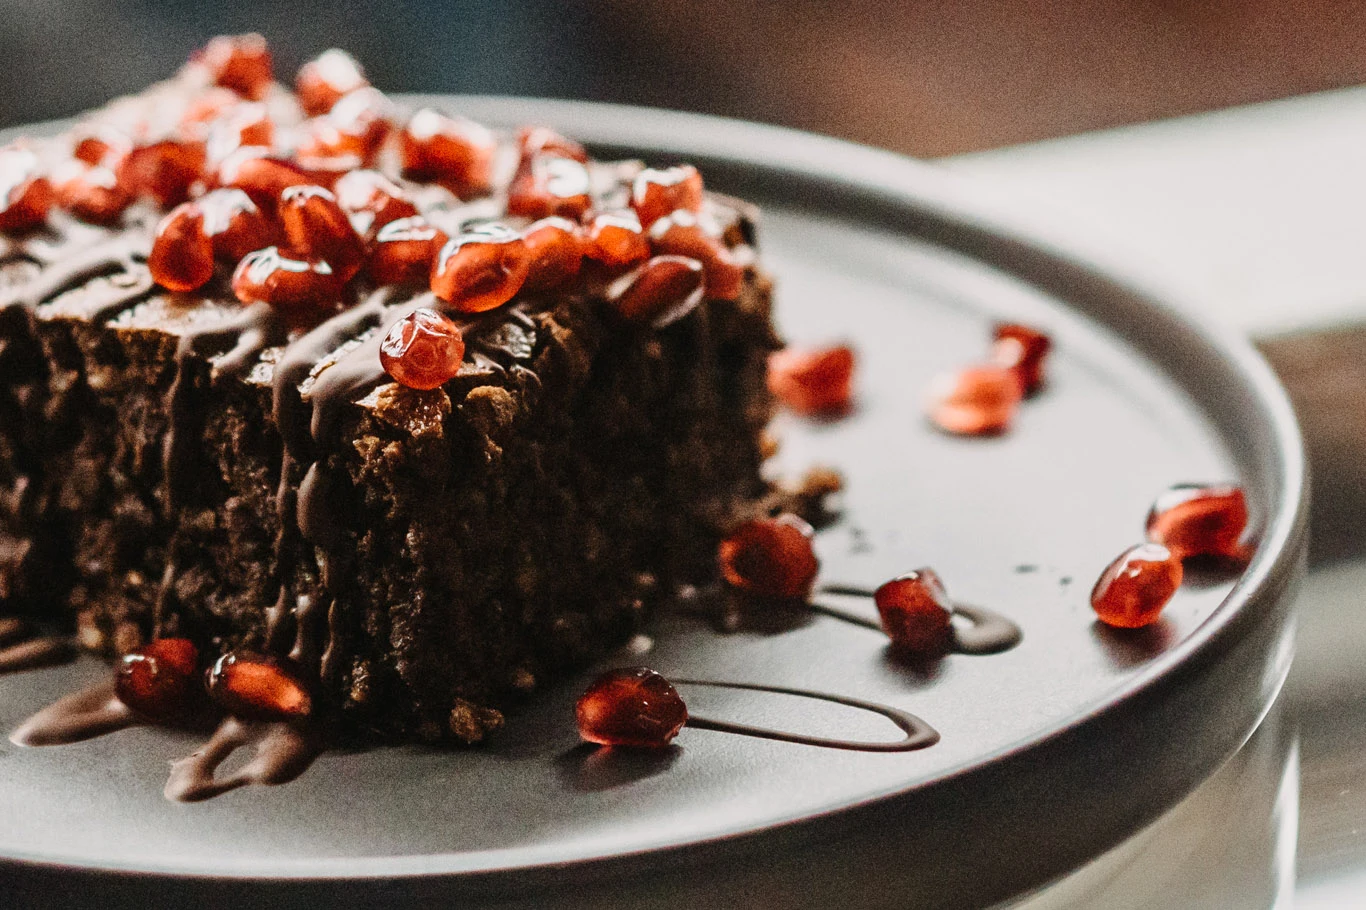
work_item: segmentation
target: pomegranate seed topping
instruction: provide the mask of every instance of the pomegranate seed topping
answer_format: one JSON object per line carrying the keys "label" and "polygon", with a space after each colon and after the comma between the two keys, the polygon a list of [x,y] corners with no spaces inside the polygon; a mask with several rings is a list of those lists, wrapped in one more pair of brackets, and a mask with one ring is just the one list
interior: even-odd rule
{"label": "pomegranate seed topping", "polygon": [[83,167],[80,172],[61,183],[57,190],[57,198],[60,206],[82,220],[98,224],[110,224],[118,220],[132,202],[132,198],[119,186],[114,172],[104,167]]}
{"label": "pomegranate seed topping", "polygon": [[259,103],[237,103],[209,125],[207,144],[207,157],[210,162],[220,162],[238,149],[244,147],[271,147],[275,137],[275,126],[269,115],[266,105]]}
{"label": "pomegranate seed topping", "polygon": [[719,562],[723,578],[731,585],[753,595],[767,598],[798,599],[809,596],[820,566],[812,545],[814,532],[807,523],[793,515],[785,514],[775,518],[756,519],[745,522],[719,545]]}
{"label": "pomegranate seed topping", "polygon": [[567,158],[543,155],[532,159],[527,167],[518,173],[509,188],[508,213],[534,219],[555,215],[578,219],[591,208],[590,179],[586,167],[580,162]]}
{"label": "pomegranate seed topping", "polygon": [[325,117],[315,118],[309,122],[309,140],[314,146],[313,155],[355,154],[366,165],[370,165],[394,128],[397,110],[390,100],[378,90],[370,87],[362,87],[347,94],[339,100]]}
{"label": "pomegranate seed topping", "polygon": [[584,242],[575,224],[562,217],[551,217],[535,222],[523,231],[523,238],[530,257],[529,273],[524,286],[529,291],[546,290],[563,286],[577,277],[581,268],[584,249]]}
{"label": "pomegranate seed topping", "polygon": [[50,180],[42,175],[39,158],[31,149],[16,144],[0,149],[0,231],[15,232],[37,227],[46,221],[55,194]]}
{"label": "pomegranate seed topping", "polygon": [[938,376],[931,387],[929,413],[930,419],[945,432],[960,435],[990,435],[1004,433],[1008,428],[1024,393],[1019,378],[1014,370],[994,365],[970,367]]}
{"label": "pomegranate seed topping", "polygon": [[266,96],[273,81],[273,67],[271,55],[264,38],[257,33],[237,36],[222,36],[212,39],[197,55],[198,62],[206,68],[217,85],[230,89],[252,100],[260,100]]}
{"label": "pomegranate seed topping", "polygon": [[417,207],[400,187],[380,172],[373,170],[352,170],[341,177],[336,183],[334,189],[338,204],[348,215],[355,230],[366,239],[374,238],[378,230],[393,221],[410,218],[419,214]]}
{"label": "pomegranate seed topping", "polygon": [[229,713],[239,718],[267,720],[295,720],[305,718],[313,711],[313,697],[298,671],[286,660],[264,655],[229,652],[220,658],[208,673],[207,687],[210,697]]}
{"label": "pomegranate seed topping", "polygon": [[191,136],[201,132],[204,126],[217,119],[229,110],[242,102],[241,96],[229,89],[218,86],[212,86],[202,91],[190,100],[180,120],[181,127],[186,128]]}
{"label": "pomegranate seed topping", "polygon": [[1157,543],[1145,543],[1130,548],[1107,567],[1098,580],[1091,594],[1091,604],[1100,620],[1109,625],[1122,628],[1139,628],[1155,622],[1180,585],[1183,575],[1182,562],[1167,548]]}
{"label": "pomegranate seed topping", "polygon": [[379,229],[372,243],[367,269],[370,276],[377,284],[422,285],[429,281],[436,255],[449,240],[447,235],[418,215],[389,222]]}
{"label": "pomegranate seed topping", "polygon": [[276,241],[276,230],[248,195],[240,189],[222,188],[210,192],[194,201],[203,214],[203,231],[212,244],[217,259],[235,264],[252,251],[265,248]]}
{"label": "pomegranate seed topping", "polygon": [[932,569],[922,568],[885,583],[876,590],[874,597],[884,630],[898,648],[919,654],[938,654],[948,650],[951,643],[952,604],[938,575]]}
{"label": "pomegranate seed topping", "polygon": [[648,227],[659,219],[679,210],[700,212],[703,202],[703,184],[701,176],[693,166],[685,165],[661,170],[645,169],[638,174],[633,185],[631,204],[643,225]]}
{"label": "pomegranate seed topping", "polygon": [[735,262],[734,256],[724,243],[719,227],[690,211],[678,210],[653,222],[650,231],[650,242],[655,252],[687,256],[702,261],[706,275],[706,296],[711,299],[732,300],[738,298],[744,279],[744,268]]}
{"label": "pomegranate seed topping", "polygon": [[852,399],[852,380],[855,363],[855,354],[847,345],[828,348],[785,348],[769,356],[766,385],[776,398],[796,412],[807,415],[837,415],[849,411]]}
{"label": "pomegranate seed topping", "polygon": [[154,723],[179,724],[192,720],[205,706],[204,689],[198,664],[199,658],[198,650],[191,640],[180,638],[162,638],[154,641],[124,656],[117,667],[115,678],[115,692],[119,700],[138,714]]}
{"label": "pomegranate seed topping", "polygon": [[353,57],[341,50],[333,48],[324,52],[317,58],[304,64],[298,72],[295,82],[296,94],[303,109],[311,116],[326,114],[346,94],[369,85],[361,66]]}
{"label": "pomegranate seed topping", "polygon": [[390,328],[381,345],[380,358],[383,368],[396,381],[409,388],[425,390],[437,388],[456,376],[460,369],[465,349],[463,336],[458,326],[448,318],[431,308],[420,308],[397,322]]}
{"label": "pomegranate seed topping", "polygon": [[441,183],[463,198],[484,194],[489,190],[496,141],[494,135],[483,126],[462,118],[451,118],[430,109],[422,109],[413,116],[401,134],[400,150],[404,175],[417,180]]}
{"label": "pomegranate seed topping", "polygon": [[702,299],[704,276],[701,264],[693,259],[677,256],[657,256],[650,259],[636,271],[622,280],[628,282],[612,300],[615,310],[628,321],[648,324],[655,328],[664,328],[690,313]]}
{"label": "pomegranate seed topping", "polygon": [[1014,370],[1018,373],[1026,395],[1034,394],[1042,385],[1044,380],[1044,364],[1051,347],[1051,339],[1047,335],[1032,328],[1020,324],[1000,323],[995,326],[991,358],[994,363]]}
{"label": "pomegranate seed topping", "polygon": [[1241,539],[1248,522],[1248,511],[1244,492],[1240,487],[1229,485],[1177,485],[1163,492],[1154,503],[1146,520],[1147,540],[1166,546],[1180,559],[1201,555],[1241,560],[1246,554]]}
{"label": "pomegranate seed topping", "polygon": [[585,252],[587,257],[614,267],[623,267],[635,264],[649,257],[650,245],[634,212],[621,211],[600,214],[593,218],[587,229]]}
{"label": "pomegranate seed topping", "polygon": [[274,246],[250,253],[238,264],[232,279],[232,288],[237,299],[243,303],[264,302],[283,308],[295,308],[307,306],[322,308],[335,303],[340,299],[343,284],[327,262],[313,262],[289,258]]}
{"label": "pomegranate seed topping", "polygon": [[336,276],[345,283],[359,271],[365,256],[364,244],[331,192],[321,187],[306,185],[287,188],[282,194],[279,206],[279,216],[291,251],[310,259],[326,261]]}
{"label": "pomegranate seed topping", "polygon": [[439,252],[434,265],[431,280],[431,289],[440,298],[460,312],[474,313],[493,309],[507,302],[520,290],[528,275],[531,262],[526,244],[518,234],[501,225],[490,224],[462,234],[448,241]]}
{"label": "pomegranate seed topping", "polygon": [[579,698],[576,708],[576,718],[580,735],[585,741],[606,746],[646,748],[661,748],[670,744],[689,718],[684,702],[666,678],[652,670],[642,667],[611,670],[597,678]]}
{"label": "pomegranate seed topping", "polygon": [[203,176],[206,160],[204,147],[197,143],[165,140],[135,148],[127,153],[117,165],[116,172],[120,186],[134,196],[149,197],[163,208],[174,206],[186,200],[194,183]]}
{"label": "pomegranate seed topping", "polygon": [[152,278],[160,285],[172,291],[187,292],[200,288],[212,278],[214,269],[214,252],[212,242],[204,230],[204,217],[197,203],[183,203],[166,215],[158,225],[148,261],[148,265]]}
{"label": "pomegranate seed topping", "polygon": [[587,152],[582,145],[547,127],[522,127],[518,133],[518,145],[520,152],[520,162],[523,167],[532,159],[544,155],[549,155],[572,160],[587,164],[588,160]]}
{"label": "pomegranate seed topping", "polygon": [[228,156],[218,168],[217,181],[220,186],[240,189],[248,195],[263,212],[274,213],[282,193],[290,187],[316,183],[314,177],[293,162],[271,155],[268,149],[261,147],[243,147]]}
{"label": "pomegranate seed topping", "polygon": [[132,149],[132,142],[127,137],[113,129],[95,126],[82,129],[82,134],[73,145],[72,154],[75,159],[92,166],[99,165],[110,166],[115,163]]}

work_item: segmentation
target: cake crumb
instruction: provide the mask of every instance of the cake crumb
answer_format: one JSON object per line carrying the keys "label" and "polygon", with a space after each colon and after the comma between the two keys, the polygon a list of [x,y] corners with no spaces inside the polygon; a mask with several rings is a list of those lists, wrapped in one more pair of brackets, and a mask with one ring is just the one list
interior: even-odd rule
{"label": "cake crumb", "polygon": [[473,744],[483,741],[487,735],[497,730],[503,725],[504,715],[497,710],[477,705],[464,699],[457,698],[449,716],[448,725],[453,737],[465,744]]}

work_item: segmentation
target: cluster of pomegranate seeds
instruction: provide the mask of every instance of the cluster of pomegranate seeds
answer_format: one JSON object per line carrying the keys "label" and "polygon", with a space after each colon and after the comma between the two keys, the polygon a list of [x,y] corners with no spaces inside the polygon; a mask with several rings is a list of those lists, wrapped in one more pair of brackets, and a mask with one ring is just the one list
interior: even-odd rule
{"label": "cluster of pomegranate seeds", "polygon": [[222,36],[212,39],[192,60],[205,68],[216,85],[229,89],[250,100],[260,100],[268,94],[273,81],[273,64],[271,54],[264,38],[259,33],[235,36]]}
{"label": "cluster of pomegranate seeds", "polygon": [[450,239],[437,254],[431,277],[431,290],[457,312],[478,313],[496,308],[509,301],[521,288],[530,271],[531,256],[521,235],[502,225],[487,223]]}
{"label": "cluster of pomegranate seeds", "polygon": [[810,416],[837,416],[848,412],[851,406],[855,355],[850,347],[841,345],[828,348],[809,348],[787,347],[770,355],[767,366],[767,384],[770,391],[778,400],[797,413]]}
{"label": "cluster of pomegranate seeds", "polygon": [[645,748],[663,748],[671,742],[688,720],[688,709],[671,683],[659,673],[644,667],[611,670],[597,678],[580,697],[576,706],[576,716],[579,733],[583,740],[605,746]]}
{"label": "cluster of pomegranate seeds", "polygon": [[54,200],[54,190],[50,181],[42,172],[39,157],[34,151],[20,144],[12,144],[0,150],[0,230],[7,232],[18,232],[32,229],[44,223]]}
{"label": "cluster of pomegranate seeds", "polygon": [[990,363],[975,365],[936,376],[929,391],[927,409],[930,420],[943,431],[956,435],[1000,435],[1008,430],[1022,400],[1042,386],[1044,361],[1051,347],[1051,340],[1044,333],[1023,325],[1002,323],[994,327]]}
{"label": "cluster of pomegranate seeds", "polygon": [[1166,547],[1155,543],[1143,543],[1128,549],[1104,570],[1091,593],[1091,604],[1099,619],[1108,625],[1121,628],[1138,628],[1154,624],[1181,584],[1183,573],[1181,560]]}
{"label": "cluster of pomegranate seeds", "polygon": [[929,655],[940,654],[949,649],[952,639],[952,604],[938,575],[931,569],[923,568],[908,573],[883,584],[875,591],[874,598],[884,630],[895,646],[911,653]]}
{"label": "cluster of pomegranate seeds", "polygon": [[270,656],[235,652],[229,652],[218,659],[208,673],[206,685],[209,696],[229,714],[246,719],[286,721],[307,718],[313,711],[313,697],[297,669],[287,660]]}
{"label": "cluster of pomegranate seeds", "polygon": [[131,652],[122,658],[115,672],[115,692],[119,700],[143,718],[155,723],[174,725],[190,722],[204,709],[205,701],[198,649],[189,639],[163,637]]}
{"label": "cluster of pomegranate seeds", "polygon": [[485,194],[490,187],[496,144],[495,136],[485,127],[467,119],[449,117],[427,107],[414,114],[400,135],[400,151],[404,175],[416,180],[439,183],[446,186],[463,199]]}
{"label": "cluster of pomegranate seeds", "polygon": [[1031,327],[1016,323],[998,323],[994,326],[991,359],[994,364],[1016,371],[1026,396],[1033,395],[1042,387],[1044,380],[1044,362],[1053,345],[1049,336]]}
{"label": "cluster of pomegranate seeds", "polygon": [[466,345],[459,327],[447,317],[432,309],[423,307],[394,323],[381,343],[380,358],[384,369],[394,380],[407,387],[424,390],[437,388],[456,376],[460,369]]}
{"label": "cluster of pomegranate seeds", "polygon": [[774,518],[754,519],[743,523],[721,542],[717,553],[722,576],[727,583],[743,592],[766,599],[803,599],[810,595],[819,570],[819,563],[813,548],[814,532],[810,525],[793,515],[785,514]]}
{"label": "cluster of pomegranate seeds", "polygon": [[361,65],[350,55],[340,49],[330,49],[321,54],[318,58],[303,65],[296,75],[295,86],[296,95],[303,110],[312,117],[329,113],[341,98],[354,91],[369,85]]}
{"label": "cluster of pomegranate seeds", "polygon": [[1246,555],[1246,547],[1242,540],[1249,518],[1245,495],[1241,488],[1233,485],[1204,485],[1188,484],[1174,486],[1163,492],[1155,501],[1146,519],[1146,536],[1149,541],[1164,545],[1181,559],[1197,556],[1208,556],[1241,561]]}
{"label": "cluster of pomegranate seeds", "polygon": [[626,286],[613,300],[614,306],[619,315],[632,322],[647,324],[656,329],[669,325],[686,315],[701,301],[704,289],[704,274],[701,264],[691,258],[665,255],[653,257],[625,278]]}

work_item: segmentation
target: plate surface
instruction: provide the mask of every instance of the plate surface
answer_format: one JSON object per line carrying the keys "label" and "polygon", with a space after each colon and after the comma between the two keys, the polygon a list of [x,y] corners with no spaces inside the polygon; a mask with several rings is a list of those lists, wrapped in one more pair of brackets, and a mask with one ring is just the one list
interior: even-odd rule
{"label": "plate surface", "polygon": [[[823,582],[871,587],[912,567],[934,566],[957,601],[996,608],[1021,624],[1024,643],[1000,656],[951,655],[931,668],[910,668],[889,659],[881,634],[822,615],[781,629],[725,633],[694,612],[669,610],[643,642],[602,665],[648,664],[667,675],[799,687],[894,705],[920,715],[943,734],[939,745],[909,754],[844,752],[689,729],[662,755],[633,755],[578,746],[571,705],[588,674],[566,683],[517,716],[489,748],[454,752],[398,747],[327,756],[287,787],[243,789],[201,805],[164,802],[165,763],[197,747],[193,737],[141,728],[66,747],[0,750],[0,857],[13,895],[67,901],[98,877],[104,906],[170,887],[214,904],[270,893],[275,901],[326,899],[335,906],[401,896],[462,898],[471,906],[669,906],[678,898],[766,893],[769,907],[876,906],[895,893],[897,906],[983,905],[1041,883],[1119,840],[1186,794],[1241,744],[1276,694],[1289,661],[1287,606],[1302,547],[1302,466],[1294,423],[1274,382],[1250,350],[1185,323],[1136,290],[999,227],[945,176],[899,157],[787,131],[691,116],[552,102],[448,98],[445,105],[492,123],[549,122],[614,153],[696,160],[714,187],[762,202],[761,255],[778,280],[779,324],[791,341],[849,340],[860,354],[858,411],[833,424],[780,417],[781,467],[794,474],[815,463],[838,466],[847,479],[843,519],[818,537]],[[1199,577],[1181,590],[1154,634],[1118,636],[1095,625],[1087,597],[1099,570],[1140,536],[1154,494],[1175,482],[1230,479],[1246,485],[1264,541],[1243,579]],[[934,373],[983,359],[993,319],[1040,324],[1056,339],[1047,390],[1023,406],[1014,432],[999,439],[950,439],[924,423],[920,397]],[[877,717],[792,697],[680,687],[695,713],[819,734],[893,740],[897,732]],[[8,729],[55,697],[108,671],[87,659],[69,667],[0,678],[0,723]],[[871,603],[834,597],[820,599],[872,617]],[[864,881],[867,904],[850,903],[850,881]]]}

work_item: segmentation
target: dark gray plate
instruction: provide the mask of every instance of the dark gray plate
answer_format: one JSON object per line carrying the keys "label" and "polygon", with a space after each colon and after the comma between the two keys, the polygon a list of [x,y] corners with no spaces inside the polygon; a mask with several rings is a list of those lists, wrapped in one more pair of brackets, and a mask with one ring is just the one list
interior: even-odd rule
{"label": "dark gray plate", "polygon": [[[195,747],[191,737],[139,728],[70,747],[0,751],[0,856],[8,861],[0,891],[28,904],[115,906],[159,897],[187,903],[345,906],[438,897],[477,907],[631,906],[926,907],[984,905],[1039,884],[1096,854],[1179,800],[1239,746],[1276,695],[1291,658],[1287,609],[1303,546],[1303,467],[1295,423],[1274,380],[1248,347],[1180,319],[1145,292],[994,223],[979,202],[938,171],[886,153],[778,129],[677,114],[555,102],[446,98],[446,105],[492,123],[550,122],[606,153],[698,162],[713,186],[763,203],[762,254],[779,280],[779,320],[792,340],[850,339],[861,354],[859,411],[837,424],[779,420],[785,467],[837,464],[848,478],[845,519],[819,537],[824,581],[871,586],[912,567],[935,566],[957,599],[1002,610],[1024,627],[1024,644],[1002,656],[951,656],[926,672],[889,661],[880,634],[822,616],[787,631],[722,634],[696,617],[667,615],[653,632],[653,647],[604,664],[646,663],[669,675],[802,687],[897,705],[926,718],[944,738],[926,751],[894,754],[843,752],[690,729],[660,756],[578,747],[571,708],[582,679],[550,692],[486,749],[452,752],[397,748],[325,756],[302,779],[281,788],[249,788],[201,805],[164,802],[165,763]],[[1122,636],[1099,630],[1087,605],[1091,583],[1109,560],[1139,538],[1151,498],[1172,482],[1233,479],[1246,485],[1263,531],[1261,549],[1243,577],[1202,580],[1181,590],[1156,633]],[[933,373],[982,358],[991,320],[1005,317],[1046,326],[1057,342],[1047,392],[1024,406],[1016,430],[1002,439],[952,439],[928,428],[919,399]],[[784,697],[685,687],[695,712],[816,733],[895,739],[885,720]],[[92,662],[0,679],[0,722],[8,728],[56,696],[108,671]]]}

